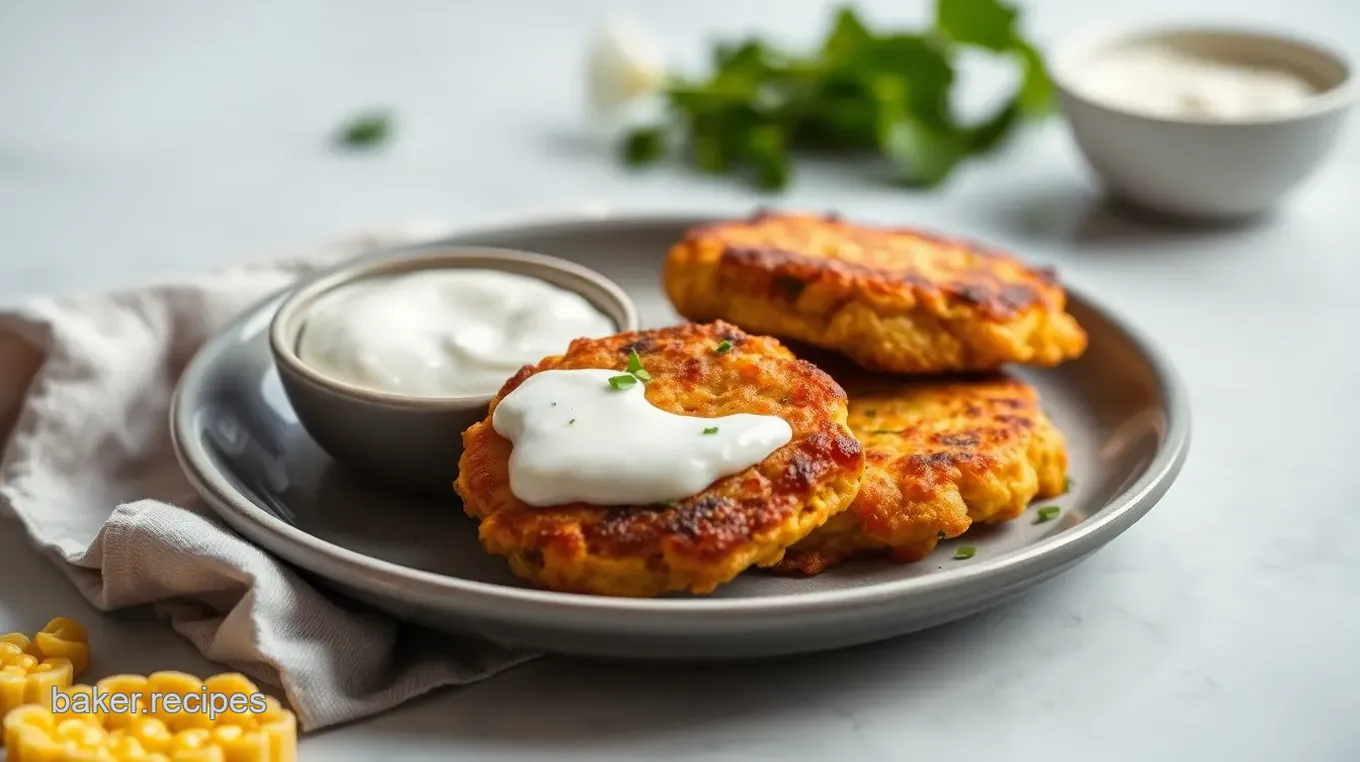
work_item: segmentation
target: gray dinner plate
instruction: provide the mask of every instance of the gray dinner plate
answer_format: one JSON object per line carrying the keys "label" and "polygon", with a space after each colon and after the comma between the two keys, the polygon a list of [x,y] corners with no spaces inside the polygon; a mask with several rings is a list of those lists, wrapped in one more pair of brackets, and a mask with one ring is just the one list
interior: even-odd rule
{"label": "gray dinner plate", "polygon": [[[1073,488],[1060,499],[1039,504],[1062,506],[1058,520],[1035,522],[1036,505],[1022,518],[945,542],[927,560],[904,566],[873,559],[847,563],[813,578],[793,579],[752,570],[710,596],[636,600],[534,590],[513,578],[502,558],[487,555],[478,547],[476,527],[451,493],[447,500],[425,500],[398,495],[347,472],[328,458],[301,428],[283,393],[267,344],[267,326],[282,293],[248,310],[198,352],[180,382],[170,417],[177,453],[192,484],[231,527],[322,583],[394,614],[452,632],[476,634],[509,646],[597,656],[692,659],[748,658],[824,650],[884,639],[955,619],[1001,602],[1077,563],[1128,528],[1156,503],[1175,479],[1187,454],[1190,424],[1185,393],[1167,362],[1142,338],[1080,294],[1072,294],[1070,309],[1090,334],[1090,348],[1083,357],[1053,370],[1016,369],[1039,389],[1045,407],[1069,440]],[[660,289],[660,265],[668,246],[699,218],[632,217],[539,222],[471,232],[428,245],[473,244],[537,251],[582,263],[617,281],[635,300],[646,328],[678,321]],[[952,559],[961,544],[977,547],[970,560]]]}

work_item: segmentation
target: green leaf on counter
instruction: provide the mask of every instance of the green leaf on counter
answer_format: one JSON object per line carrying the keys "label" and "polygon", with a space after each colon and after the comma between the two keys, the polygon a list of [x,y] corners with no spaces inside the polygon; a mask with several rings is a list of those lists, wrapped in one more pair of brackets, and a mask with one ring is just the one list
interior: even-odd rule
{"label": "green leaf on counter", "polygon": [[354,148],[364,148],[376,146],[386,141],[391,134],[392,117],[384,112],[374,112],[356,118],[343,127],[338,136],[338,141],[344,146]]}
{"label": "green leaf on counter", "polygon": [[623,146],[624,157],[627,164],[634,166],[640,166],[652,163],[660,159],[663,155],[665,131],[660,127],[638,128],[626,135]]}

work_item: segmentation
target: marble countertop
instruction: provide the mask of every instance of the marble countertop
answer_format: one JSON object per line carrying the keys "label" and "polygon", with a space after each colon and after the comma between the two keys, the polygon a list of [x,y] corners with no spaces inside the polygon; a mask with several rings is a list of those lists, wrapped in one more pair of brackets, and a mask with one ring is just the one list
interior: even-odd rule
{"label": "marble countertop", "polygon": [[[1151,514],[1091,560],[1018,600],[972,618],[876,646],[785,662],[677,670],[544,659],[467,689],[440,692],[381,717],[307,738],[303,759],[386,760],[902,759],[1077,760],[1360,760],[1356,648],[1360,639],[1360,474],[1343,450],[1356,443],[1360,259],[1360,120],[1352,119],[1330,163],[1278,213],[1247,228],[1174,230],[1122,215],[1096,196],[1060,123],[1036,131],[929,196],[891,190],[836,167],[809,167],[779,204],[918,223],[981,237],[1058,266],[1068,279],[1144,329],[1165,348],[1190,387],[1196,439],[1180,480]],[[622,2],[393,0],[389,3],[245,0],[231,3],[61,2],[0,5],[0,299],[124,284],[251,259],[364,227],[414,216],[461,224],[531,212],[592,208],[678,210],[775,203],[735,184],[668,170],[631,174],[585,133],[578,62],[586,36]],[[0,593],[0,631],[35,628],[58,612],[89,620],[101,654],[125,671],[176,668],[205,673],[213,668],[146,611],[100,616],[10,529],[0,524],[0,578],[33,580]],[[1029,4],[1028,23],[1044,43],[1113,19],[1206,19],[1258,24],[1320,36],[1358,59],[1360,11],[1352,1],[1047,0]],[[766,30],[798,40],[820,33],[829,5],[805,0],[629,4],[682,61],[696,58],[709,34]],[[334,156],[325,138],[347,114],[372,105],[391,106],[398,116],[395,142],[370,156]],[[865,2],[874,19],[925,14],[926,3]]]}

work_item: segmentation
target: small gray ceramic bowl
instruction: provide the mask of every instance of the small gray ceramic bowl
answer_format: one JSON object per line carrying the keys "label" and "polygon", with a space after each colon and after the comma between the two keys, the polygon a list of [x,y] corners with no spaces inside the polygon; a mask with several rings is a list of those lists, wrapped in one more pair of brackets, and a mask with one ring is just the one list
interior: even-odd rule
{"label": "small gray ceramic bowl", "polygon": [[616,284],[592,270],[552,257],[518,251],[488,248],[444,248],[378,260],[365,260],[319,274],[297,285],[280,306],[270,326],[269,342],[285,393],[305,429],[338,463],[407,493],[450,495],[462,447],[461,432],[486,416],[495,388],[480,396],[418,397],[375,391],[344,383],[314,370],[301,360],[295,349],[310,306],[326,293],[359,281],[429,269],[462,268],[491,269],[533,277],[581,295],[614,323],[619,332],[637,329],[639,317],[631,300]]}
{"label": "small gray ceramic bowl", "polygon": [[[1128,27],[1084,35],[1057,49],[1051,59],[1052,76],[1061,93],[1066,119],[1076,142],[1091,167],[1112,194],[1138,206],[1175,217],[1211,221],[1224,221],[1252,217],[1268,210],[1309,177],[1330,153],[1357,92],[1351,65],[1342,55],[1315,43],[1275,33],[1202,26]],[[1108,55],[1149,48],[1230,63],[1279,69],[1307,80],[1316,92],[1290,110],[1257,117],[1225,120],[1147,113],[1121,105],[1090,84],[1091,69]]]}

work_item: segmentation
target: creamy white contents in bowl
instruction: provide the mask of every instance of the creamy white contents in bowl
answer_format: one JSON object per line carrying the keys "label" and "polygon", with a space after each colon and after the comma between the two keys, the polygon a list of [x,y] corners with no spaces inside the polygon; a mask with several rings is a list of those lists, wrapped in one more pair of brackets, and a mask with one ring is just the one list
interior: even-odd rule
{"label": "creamy white contents in bowl", "polygon": [[1317,93],[1317,88],[1305,78],[1286,69],[1247,65],[1226,59],[1197,55],[1170,44],[1143,43],[1121,47],[1095,57],[1078,77],[1083,87],[1091,96],[1116,107],[1155,116],[1229,121],[1271,116],[1291,112]]}
{"label": "creamy white contents in bowl", "polygon": [[498,403],[492,417],[493,429],[513,443],[509,464],[510,489],[517,498],[530,505],[543,506],[582,502],[598,505],[645,505],[669,502],[698,494],[718,479],[749,469],[792,440],[792,428],[778,416],[744,414],[707,418],[673,414],[655,407],[645,398],[645,384],[638,380],[611,383],[611,379],[634,378],[622,371],[601,369],[545,370],[530,377]]}
{"label": "creamy white contents in bowl", "polygon": [[580,295],[533,277],[491,269],[437,268],[359,280],[322,295],[306,310],[296,347],[297,358],[317,372],[343,383],[373,391],[431,398],[494,394],[521,366],[564,351],[573,338],[608,336],[618,330],[613,321]]}

